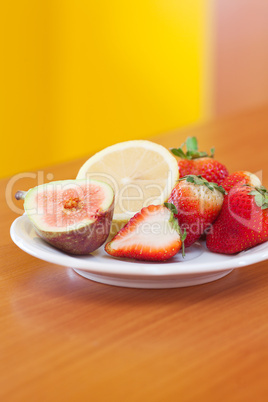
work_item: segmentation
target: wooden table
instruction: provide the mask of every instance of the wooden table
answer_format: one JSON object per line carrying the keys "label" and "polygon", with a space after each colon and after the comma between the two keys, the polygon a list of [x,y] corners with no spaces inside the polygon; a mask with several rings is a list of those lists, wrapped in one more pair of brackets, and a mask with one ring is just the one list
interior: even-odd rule
{"label": "wooden table", "polygon": [[[161,290],[147,290],[113,287],[92,282],[83,278],[70,269],[50,264],[27,255],[11,242],[8,229],[18,214],[6,206],[5,196],[10,205],[11,181],[1,180],[1,209],[0,334],[0,401],[9,401],[259,401],[266,401],[268,393],[268,261],[236,270],[221,280],[195,287]],[[268,106],[259,109],[153,139],[166,146],[179,145],[187,135],[197,135],[202,149],[215,145],[217,158],[228,166],[230,171],[244,169],[254,172],[263,169],[263,184],[268,185],[267,149],[268,145]],[[45,179],[66,179],[75,177],[84,159],[45,169]],[[37,178],[18,179],[13,186],[12,191],[37,185]],[[9,182],[8,193],[4,194]]]}

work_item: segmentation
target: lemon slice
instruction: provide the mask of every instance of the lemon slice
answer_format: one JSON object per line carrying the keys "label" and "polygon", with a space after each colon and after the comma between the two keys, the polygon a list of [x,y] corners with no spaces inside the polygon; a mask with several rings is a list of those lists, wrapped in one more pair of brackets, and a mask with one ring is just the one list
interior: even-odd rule
{"label": "lemon slice", "polygon": [[178,167],[176,159],[167,149],[162,146],[150,141],[140,140],[136,140],[119,143],[108,147],[97,153],[85,162],[79,171],[76,179],[92,179],[104,181],[113,187],[115,194],[115,205],[112,229],[112,233],[117,233],[121,228],[136,213],[146,206],[161,204],[167,200],[179,177]]}

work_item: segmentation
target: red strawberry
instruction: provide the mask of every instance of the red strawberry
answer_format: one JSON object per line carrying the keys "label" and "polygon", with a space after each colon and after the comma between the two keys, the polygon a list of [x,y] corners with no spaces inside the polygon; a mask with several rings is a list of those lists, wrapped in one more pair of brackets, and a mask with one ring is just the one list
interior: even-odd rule
{"label": "red strawberry", "polygon": [[133,258],[138,260],[159,261],[164,261],[174,256],[179,251],[186,236],[186,232],[182,235],[177,221],[172,211],[177,212],[174,206],[151,205],[144,208],[138,213],[133,216],[130,220],[105,247],[105,251],[112,256],[119,257]]}
{"label": "red strawberry", "polygon": [[212,227],[211,233],[207,237],[207,246],[210,251],[227,254],[233,254],[252,247],[268,240],[268,193],[264,186],[254,187],[246,185],[238,185],[233,187],[225,198],[221,212],[218,218]]}
{"label": "red strawberry", "polygon": [[185,144],[182,144],[180,148],[172,148],[171,151],[173,154],[181,158],[178,163],[180,177],[183,177],[187,175],[200,175],[208,181],[216,183],[220,185],[223,180],[228,176],[228,170],[224,165],[213,159],[214,157],[214,148],[211,149],[211,153],[210,157],[206,152],[198,152],[198,145],[196,137],[188,137],[186,141],[186,154],[182,149]]}
{"label": "red strawberry", "polygon": [[191,246],[194,242],[198,240],[203,233],[207,230],[217,217],[220,212],[223,202],[225,190],[220,186],[214,183],[210,183],[205,179],[200,176],[189,175],[179,180],[179,182],[173,189],[168,201],[176,206],[178,213],[174,215],[178,220],[180,226],[182,230],[186,230],[187,234],[185,242],[185,247]]}
{"label": "red strawberry", "polygon": [[244,184],[248,184],[252,186],[261,186],[261,182],[257,176],[249,172],[245,171],[238,171],[233,173],[224,179],[224,180],[221,184],[222,187],[229,193],[230,189],[239,184],[239,185]]}

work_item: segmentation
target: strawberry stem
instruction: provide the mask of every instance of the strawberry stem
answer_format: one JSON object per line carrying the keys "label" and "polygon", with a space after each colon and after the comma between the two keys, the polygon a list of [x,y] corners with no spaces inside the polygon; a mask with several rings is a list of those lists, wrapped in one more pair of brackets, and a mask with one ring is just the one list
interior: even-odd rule
{"label": "strawberry stem", "polygon": [[[205,157],[209,157],[213,158],[215,153],[215,148],[211,148],[211,155],[209,155],[205,152],[198,151],[198,142],[196,137],[187,137],[186,142],[182,144],[179,148],[172,148],[170,149],[173,154],[183,159],[186,159],[191,160],[200,158]],[[183,148],[186,144],[186,152],[183,151]]]}
{"label": "strawberry stem", "polygon": [[169,209],[171,213],[169,221],[172,225],[175,230],[179,233],[182,244],[182,253],[183,259],[185,256],[185,240],[187,236],[187,233],[185,228],[183,234],[179,225],[178,219],[174,216],[178,214],[178,212],[176,207],[174,204],[165,202],[164,205],[165,207]]}
{"label": "strawberry stem", "polygon": [[179,233],[181,238],[182,244],[182,256],[184,259],[185,255],[185,240],[187,236],[187,232],[185,228],[183,233],[182,233],[179,225],[178,224]]}
{"label": "strawberry stem", "polygon": [[188,151],[197,152],[198,150],[198,142],[196,137],[188,137],[186,140],[186,147]]}

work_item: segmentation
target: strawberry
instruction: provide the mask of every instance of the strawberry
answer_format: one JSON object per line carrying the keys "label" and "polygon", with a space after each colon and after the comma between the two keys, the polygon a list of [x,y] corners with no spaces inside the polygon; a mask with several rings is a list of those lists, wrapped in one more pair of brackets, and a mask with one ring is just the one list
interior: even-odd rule
{"label": "strawberry", "polygon": [[257,187],[253,187],[248,185],[238,185],[233,187],[225,198],[221,212],[218,218],[212,227],[211,233],[207,237],[207,246],[210,251],[219,253],[232,254],[240,252],[268,240],[268,193],[265,187],[261,186]]}
{"label": "strawberry", "polygon": [[178,213],[174,215],[178,220],[180,226],[182,230],[186,230],[187,234],[185,242],[185,247],[189,247],[200,238],[203,233],[207,230],[217,217],[220,212],[223,202],[225,191],[223,188],[215,183],[211,183],[200,176],[189,175],[180,179],[177,185],[173,189],[169,198],[168,202],[172,203],[176,208]]}
{"label": "strawberry", "polygon": [[145,207],[131,218],[128,222],[105,247],[105,251],[112,256],[119,257],[133,258],[138,260],[159,261],[164,261],[169,259],[175,255],[181,248],[187,233],[182,234],[179,227],[178,222],[174,215],[173,210],[176,214],[176,208],[172,205],[162,206],[164,205],[151,206]]}
{"label": "strawberry", "polygon": [[260,186],[261,184],[259,178],[255,175],[249,172],[245,171],[237,171],[226,177],[222,183],[221,184],[222,187],[228,192],[235,186],[239,184],[239,185],[244,184],[248,184],[254,186]]}
{"label": "strawberry", "polygon": [[[196,137],[188,137],[185,144],[184,142],[180,148],[172,148],[171,151],[174,155],[181,158],[178,163],[179,172],[181,177],[188,175],[200,175],[208,181],[216,183],[220,185],[223,180],[228,176],[228,171],[225,166],[214,159],[214,148],[211,149],[211,155],[209,155],[205,152],[198,152],[198,145]],[[182,149],[186,143],[186,153]]]}

